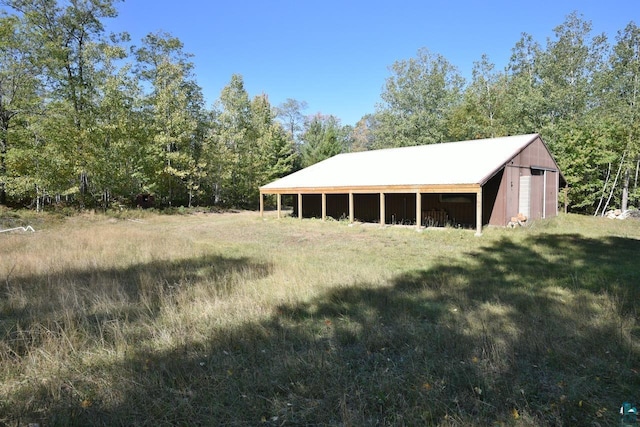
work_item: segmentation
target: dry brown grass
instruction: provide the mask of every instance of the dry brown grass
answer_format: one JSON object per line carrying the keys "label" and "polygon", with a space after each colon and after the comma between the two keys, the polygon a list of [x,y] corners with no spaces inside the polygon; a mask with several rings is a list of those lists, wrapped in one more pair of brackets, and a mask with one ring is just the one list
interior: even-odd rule
{"label": "dry brown grass", "polygon": [[517,230],[488,229],[480,239],[468,231],[450,229],[420,232],[407,228],[365,226],[288,218],[277,220],[272,212],[263,220],[254,212],[179,215],[135,214],[118,218],[87,214],[60,220],[40,217],[36,234],[0,234],[0,425],[22,425],[33,421],[45,425],[322,425],[611,425],[621,401],[638,399],[640,359],[638,315],[640,228],[637,223],[565,216]]}

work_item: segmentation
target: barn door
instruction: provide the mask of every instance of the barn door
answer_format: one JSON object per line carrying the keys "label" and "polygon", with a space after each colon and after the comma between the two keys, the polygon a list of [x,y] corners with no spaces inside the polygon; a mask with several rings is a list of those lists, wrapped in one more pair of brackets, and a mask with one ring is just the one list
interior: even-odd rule
{"label": "barn door", "polygon": [[545,217],[554,217],[557,215],[558,207],[558,171],[546,171],[545,186]]}
{"label": "barn door", "polygon": [[544,188],[545,178],[544,171],[532,169],[531,183],[530,188],[530,218],[535,219],[540,219],[545,217],[544,212]]}
{"label": "barn door", "polygon": [[520,176],[519,190],[519,202],[518,213],[523,213],[528,219],[530,216],[531,211],[530,207],[531,176]]}

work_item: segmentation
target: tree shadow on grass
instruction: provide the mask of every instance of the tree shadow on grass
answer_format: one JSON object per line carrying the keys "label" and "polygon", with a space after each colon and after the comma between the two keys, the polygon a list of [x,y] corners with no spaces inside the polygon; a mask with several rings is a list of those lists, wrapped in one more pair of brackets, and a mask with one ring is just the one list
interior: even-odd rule
{"label": "tree shadow on grass", "polygon": [[[102,395],[90,396],[92,384],[69,400],[59,399],[38,415],[50,424],[101,425],[451,425],[611,425],[617,422],[616,411],[622,401],[632,399],[640,388],[637,304],[639,293],[640,266],[636,262],[640,241],[620,238],[589,239],[574,235],[539,235],[526,238],[518,245],[507,238],[467,254],[466,258],[397,276],[385,286],[364,283],[335,288],[309,302],[278,306],[269,318],[230,329],[213,329],[207,342],[188,342],[170,351],[149,353],[143,350],[126,356],[121,363],[95,367],[106,372],[115,393],[109,401]],[[24,390],[24,399],[34,395],[34,390]],[[42,385],[35,395],[46,392]]]}
{"label": "tree shadow on grass", "polygon": [[242,280],[264,277],[270,274],[272,267],[269,263],[253,261],[245,257],[233,258],[216,255],[205,255],[200,257],[167,261],[160,260],[119,268],[93,268],[73,270],[43,275],[14,276],[5,278],[5,285],[0,291],[0,307],[2,315],[0,319],[0,336],[7,352],[19,357],[35,349],[46,339],[76,332],[80,329],[94,339],[104,332],[104,325],[110,322],[122,322],[133,323],[143,316],[147,322],[156,317],[161,307],[186,288],[198,283],[206,283],[211,295],[222,297],[234,292],[236,285]]}

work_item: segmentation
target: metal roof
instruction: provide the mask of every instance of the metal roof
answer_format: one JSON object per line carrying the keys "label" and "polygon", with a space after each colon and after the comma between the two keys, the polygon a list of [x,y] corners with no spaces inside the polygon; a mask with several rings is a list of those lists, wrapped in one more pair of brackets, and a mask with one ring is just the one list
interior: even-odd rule
{"label": "metal roof", "polygon": [[475,184],[482,185],[529,144],[538,138],[539,134],[528,134],[515,136],[386,149],[340,154],[262,186],[260,190],[265,193],[276,190],[345,187],[356,188],[361,187],[427,185],[452,185]]}

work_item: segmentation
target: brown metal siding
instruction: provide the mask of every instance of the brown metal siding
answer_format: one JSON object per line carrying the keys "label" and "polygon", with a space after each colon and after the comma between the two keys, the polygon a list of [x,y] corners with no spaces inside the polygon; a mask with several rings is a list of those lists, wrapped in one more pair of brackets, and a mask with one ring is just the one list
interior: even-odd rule
{"label": "brown metal siding", "polygon": [[349,201],[348,194],[326,194],[326,215],[335,219],[342,219],[349,218]]}
{"label": "brown metal siding", "polygon": [[505,195],[505,216],[501,222],[494,225],[506,226],[512,217],[517,216],[519,208],[520,184],[520,167],[507,166],[505,170],[505,174],[506,178],[503,182]]}
{"label": "brown metal siding", "polygon": [[[530,194],[530,208],[529,217],[533,220],[545,217],[553,217],[557,214],[556,201],[558,192],[557,175],[558,177],[557,166],[541,139],[537,138],[512,160],[507,166],[507,178],[504,183],[506,187],[506,212],[505,223],[495,225],[506,225],[510,218],[518,214],[520,189],[520,176],[532,176]],[[544,173],[542,169],[546,169],[547,182],[545,195],[545,184]]]}
{"label": "brown metal siding", "polygon": [[534,166],[552,169],[557,169],[557,166],[539,137],[537,138],[513,159],[513,164],[528,167]]}
{"label": "brown metal siding", "polygon": [[354,194],[354,212],[355,220],[363,222],[379,222],[380,214],[380,195],[375,193],[373,194]]}
{"label": "brown metal siding", "polygon": [[502,225],[505,223],[506,201],[506,186],[504,183],[506,179],[505,169],[503,169],[498,173],[483,186],[483,223],[487,223],[491,225]]}
{"label": "brown metal siding", "polygon": [[[543,173],[534,173],[531,178],[530,201],[530,219],[534,220],[543,218],[544,177]],[[543,172],[541,171],[535,171],[538,172]]]}
{"label": "brown metal siding", "polygon": [[[337,219],[348,217],[348,195],[342,194],[326,194],[326,212],[327,216]],[[302,213],[303,217],[308,218],[322,218],[322,194],[303,194]],[[297,215],[297,201],[294,207],[294,215]]]}
{"label": "brown metal siding", "polygon": [[558,172],[547,171],[546,195],[545,202],[545,217],[548,218],[553,217],[557,215],[558,207],[558,200],[557,198],[559,189],[558,186]]}
{"label": "brown metal siding", "polygon": [[415,224],[416,218],[416,194],[404,193],[389,193],[385,195],[385,224]]}
{"label": "brown metal siding", "polygon": [[319,194],[302,194],[302,216],[306,218],[320,218],[322,214],[322,196]]}
{"label": "brown metal siding", "polygon": [[[472,193],[463,193],[459,194],[422,194],[422,207],[423,217],[426,215],[435,218],[442,218],[442,212],[446,213],[446,222],[451,225],[467,227],[473,227],[475,224],[475,219],[476,205],[475,201],[476,195]],[[443,195],[446,201],[446,196],[458,196],[462,198],[467,198],[470,202],[448,202],[440,200]],[[447,224],[437,224],[441,226]]]}

